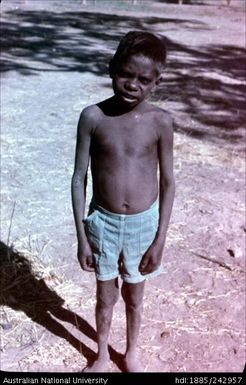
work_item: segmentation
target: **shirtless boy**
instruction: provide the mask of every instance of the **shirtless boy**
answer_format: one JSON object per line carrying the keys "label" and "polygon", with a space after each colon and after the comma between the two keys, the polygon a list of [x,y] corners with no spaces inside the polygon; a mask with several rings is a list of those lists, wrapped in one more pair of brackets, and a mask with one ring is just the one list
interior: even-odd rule
{"label": "shirtless boy", "polygon": [[[159,84],[166,57],[166,50],[162,41],[151,33],[131,31],[123,37],[111,62],[109,69],[114,95],[108,99],[84,109],[79,119],[74,173],[72,180],[72,199],[78,242],[78,259],[82,269],[89,272],[95,271],[97,286],[96,320],[98,351],[97,358],[92,365],[85,368],[87,372],[106,372],[109,359],[108,340],[114,305],[118,301],[119,291],[118,275],[122,277],[121,294],[125,303],[127,326],[126,351],[124,357],[125,372],[139,372],[144,371],[137,357],[137,341],[140,328],[145,280],[161,273],[163,250],[174,197],[173,158],[173,135],[172,120],[168,112],[150,104],[146,100],[152,90]],[[89,160],[91,160],[93,194],[88,217],[84,220],[87,172]],[[160,173],[158,182],[158,165]]]}

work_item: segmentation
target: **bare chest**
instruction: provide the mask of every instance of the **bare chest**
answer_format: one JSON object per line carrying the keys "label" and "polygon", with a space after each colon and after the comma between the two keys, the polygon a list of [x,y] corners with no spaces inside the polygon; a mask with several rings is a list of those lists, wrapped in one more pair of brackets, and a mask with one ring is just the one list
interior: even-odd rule
{"label": "bare chest", "polygon": [[92,146],[99,156],[107,155],[108,156],[112,155],[115,157],[145,157],[157,152],[156,151],[158,138],[156,128],[151,119],[134,119],[130,120],[118,119],[112,119],[108,118],[103,120],[98,126],[92,138]]}

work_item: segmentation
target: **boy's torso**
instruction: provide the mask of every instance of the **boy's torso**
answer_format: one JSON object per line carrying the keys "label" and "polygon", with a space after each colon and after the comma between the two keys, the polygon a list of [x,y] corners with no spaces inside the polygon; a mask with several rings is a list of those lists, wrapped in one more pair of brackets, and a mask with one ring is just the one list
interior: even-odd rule
{"label": "boy's torso", "polygon": [[157,198],[158,194],[157,166],[158,164],[158,109],[150,105],[142,111],[132,111],[126,114],[121,114],[117,116],[108,116],[100,108],[98,122],[96,128],[93,133],[91,139],[91,166],[93,182],[93,197],[97,204],[112,212],[131,214],[137,213],[145,210],[149,208]]}

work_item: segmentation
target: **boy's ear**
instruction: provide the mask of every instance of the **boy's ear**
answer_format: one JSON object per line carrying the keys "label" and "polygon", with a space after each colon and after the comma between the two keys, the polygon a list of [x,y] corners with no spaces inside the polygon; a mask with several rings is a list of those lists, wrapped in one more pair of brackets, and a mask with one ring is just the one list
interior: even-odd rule
{"label": "boy's ear", "polygon": [[160,84],[163,79],[163,76],[162,75],[158,75],[158,76],[155,83],[156,85],[156,86]]}

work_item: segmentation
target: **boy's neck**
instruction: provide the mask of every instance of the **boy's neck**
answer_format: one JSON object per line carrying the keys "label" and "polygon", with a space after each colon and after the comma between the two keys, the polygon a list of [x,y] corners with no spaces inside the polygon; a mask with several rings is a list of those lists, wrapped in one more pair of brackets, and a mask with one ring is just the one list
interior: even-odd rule
{"label": "boy's neck", "polygon": [[134,106],[129,106],[120,102],[116,96],[115,95],[110,98],[103,101],[97,104],[98,107],[103,111],[105,115],[110,116],[119,116],[127,113],[141,111],[146,103],[147,102],[143,101],[140,103]]}

